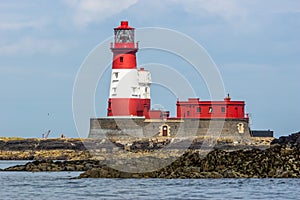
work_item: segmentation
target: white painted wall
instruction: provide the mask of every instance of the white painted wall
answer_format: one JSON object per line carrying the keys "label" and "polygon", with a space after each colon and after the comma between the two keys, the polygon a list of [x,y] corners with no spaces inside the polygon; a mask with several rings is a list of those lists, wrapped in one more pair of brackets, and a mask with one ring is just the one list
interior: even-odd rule
{"label": "white painted wall", "polygon": [[138,79],[140,91],[141,96],[139,97],[142,98],[150,99],[150,91],[151,79],[151,75],[149,71],[145,70],[139,70],[138,73]]}
{"label": "white painted wall", "polygon": [[150,92],[151,76],[150,72],[145,70],[129,69],[112,69],[111,81],[109,98],[145,98],[150,99]]}
{"label": "white painted wall", "polygon": [[109,98],[137,98],[140,96],[139,89],[138,78],[138,74],[137,69],[113,69],[112,72],[111,78],[110,93]]}

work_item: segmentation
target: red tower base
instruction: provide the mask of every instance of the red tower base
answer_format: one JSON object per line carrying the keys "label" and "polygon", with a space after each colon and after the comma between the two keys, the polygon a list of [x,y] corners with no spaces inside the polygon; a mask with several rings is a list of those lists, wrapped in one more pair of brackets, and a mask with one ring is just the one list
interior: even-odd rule
{"label": "red tower base", "polygon": [[150,100],[150,99],[129,98],[128,98],[110,98],[108,102],[107,116],[145,116],[145,118],[149,118]]}

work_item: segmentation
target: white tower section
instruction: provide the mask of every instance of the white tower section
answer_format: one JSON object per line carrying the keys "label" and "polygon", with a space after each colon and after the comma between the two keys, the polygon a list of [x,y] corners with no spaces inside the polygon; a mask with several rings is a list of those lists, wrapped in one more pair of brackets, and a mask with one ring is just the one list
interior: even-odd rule
{"label": "white tower section", "polygon": [[135,69],[113,69],[112,71],[110,89],[110,93],[109,98],[140,98],[139,84],[138,81],[138,71]]}
{"label": "white tower section", "polygon": [[151,80],[151,76],[150,72],[144,69],[145,68],[140,68],[138,71],[138,77],[139,91],[140,95],[139,97],[143,99],[150,99],[150,90]]}

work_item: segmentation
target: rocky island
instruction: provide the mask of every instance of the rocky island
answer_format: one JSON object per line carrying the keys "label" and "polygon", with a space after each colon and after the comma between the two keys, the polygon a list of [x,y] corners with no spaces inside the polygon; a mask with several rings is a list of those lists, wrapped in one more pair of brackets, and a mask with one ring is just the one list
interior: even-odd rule
{"label": "rocky island", "polygon": [[[169,162],[171,163],[164,167],[154,171],[133,173],[119,170],[113,166],[114,162],[124,164],[132,159],[142,162],[146,165],[156,151],[173,141],[166,139],[154,142],[138,141],[131,143],[130,147],[112,140],[118,147],[110,150],[108,155],[109,148],[104,148],[96,154],[90,153],[93,149],[87,150],[88,145],[94,146],[101,143],[102,147],[108,145],[109,141],[91,139],[87,139],[83,141],[78,139],[50,139],[46,140],[28,139],[18,141],[0,141],[1,155],[0,159],[32,159],[36,160],[23,165],[14,166],[2,170],[7,171],[30,171],[34,172],[45,171],[85,171],[78,177],[83,178],[272,178],[300,178],[300,132],[269,141],[269,147],[266,141],[250,145],[241,145],[234,144],[227,140],[218,141],[212,151],[203,154],[204,148],[199,148],[201,143],[199,139],[193,141],[189,149],[185,150],[183,154],[177,158],[179,151],[174,149],[168,150],[168,155],[159,155],[161,164]],[[125,156],[124,151],[132,151],[136,158]],[[108,166],[107,161],[113,164]],[[16,153],[22,151],[23,154]]]}

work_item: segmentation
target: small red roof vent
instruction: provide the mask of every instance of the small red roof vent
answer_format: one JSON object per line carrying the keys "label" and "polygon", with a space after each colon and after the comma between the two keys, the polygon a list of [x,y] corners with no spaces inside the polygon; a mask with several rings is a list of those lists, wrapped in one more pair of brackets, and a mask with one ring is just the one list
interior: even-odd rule
{"label": "small red roof vent", "polygon": [[116,28],[114,29],[135,29],[131,27],[127,24],[129,24],[128,21],[121,21],[120,26],[119,26]]}
{"label": "small red roof vent", "polygon": [[121,21],[121,26],[123,26],[127,27],[128,25],[128,21]]}

